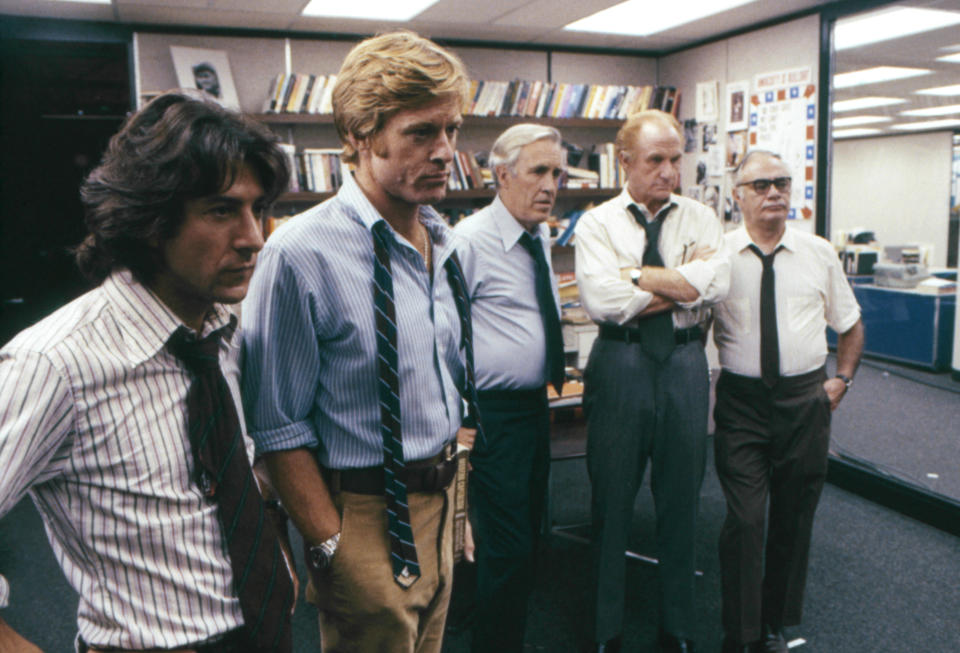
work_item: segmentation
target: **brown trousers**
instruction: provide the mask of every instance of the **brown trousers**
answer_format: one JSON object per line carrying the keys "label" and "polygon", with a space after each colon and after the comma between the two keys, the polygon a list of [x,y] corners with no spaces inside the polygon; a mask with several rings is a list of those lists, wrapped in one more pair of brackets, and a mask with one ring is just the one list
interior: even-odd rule
{"label": "brown trousers", "polygon": [[340,491],[334,498],[342,519],[340,544],[330,566],[325,572],[320,586],[307,585],[307,600],[318,606],[321,648],[324,653],[440,653],[451,590],[453,569],[452,528],[453,485],[446,492],[414,493],[408,496],[412,528],[422,575],[409,589],[403,589],[395,582],[389,558],[389,541],[384,497]]}
{"label": "brown trousers", "polygon": [[[800,624],[802,604],[814,515],[826,476],[831,406],[822,385],[826,375],[822,368],[808,374],[782,378],[773,389],[767,389],[760,380],[723,372],[717,384],[715,455],[717,472],[727,501],[727,514],[719,539],[722,588],[722,617],[725,633],[744,644],[760,639],[763,622],[777,627]],[[770,499],[767,539],[764,546],[764,529]]]}

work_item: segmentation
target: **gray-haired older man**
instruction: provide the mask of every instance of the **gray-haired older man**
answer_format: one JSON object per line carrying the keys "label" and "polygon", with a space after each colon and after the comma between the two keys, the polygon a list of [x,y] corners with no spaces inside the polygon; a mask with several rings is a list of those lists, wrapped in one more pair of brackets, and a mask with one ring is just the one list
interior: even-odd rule
{"label": "gray-haired older man", "polygon": [[545,384],[553,383],[559,393],[564,379],[563,347],[559,321],[560,310],[550,260],[549,232],[544,222],[552,211],[566,162],[559,132],[552,127],[524,123],[507,129],[493,145],[490,160],[499,191],[492,204],[465,220],[455,230],[463,239],[458,245],[472,303],[477,381],[485,438],[477,442],[471,456],[470,502],[477,545],[477,612],[472,651],[522,651],[527,599],[532,588],[532,558],[543,508],[549,462],[549,416]]}

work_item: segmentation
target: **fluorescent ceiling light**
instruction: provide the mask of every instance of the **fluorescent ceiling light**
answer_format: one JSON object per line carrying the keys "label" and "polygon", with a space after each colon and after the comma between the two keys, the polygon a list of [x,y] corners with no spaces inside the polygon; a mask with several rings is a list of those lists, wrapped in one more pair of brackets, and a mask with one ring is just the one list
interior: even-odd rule
{"label": "fluorescent ceiling light", "polygon": [[900,112],[900,115],[907,116],[929,117],[934,116],[941,116],[955,114],[960,114],[960,104],[955,104],[951,105],[938,106],[920,109],[909,110]]}
{"label": "fluorescent ceiling light", "polygon": [[889,117],[883,116],[864,115],[842,118],[837,118],[832,121],[832,126],[835,128],[850,127],[857,125],[870,124],[882,122],[888,122],[893,119]]}
{"label": "fluorescent ceiling light", "polygon": [[917,94],[944,96],[960,96],[960,84],[959,84],[930,88],[920,90],[913,92]]}
{"label": "fluorescent ceiling light", "polygon": [[631,36],[645,36],[663,31],[755,1],[756,0],[677,0],[673,2],[652,3],[647,0],[627,0],[564,26],[563,30],[604,33]]}
{"label": "fluorescent ceiling light", "polygon": [[857,128],[853,129],[837,130],[832,132],[833,138],[838,139],[879,134],[881,130],[873,128]]}
{"label": "fluorescent ceiling light", "polygon": [[897,124],[891,126],[892,129],[905,130],[915,130],[940,129],[960,126],[960,119],[943,119],[941,120],[926,121],[918,122]]}
{"label": "fluorescent ceiling light", "polygon": [[837,21],[834,32],[834,46],[836,50],[841,50],[943,28],[960,23],[960,13],[948,11],[910,7],[896,7],[889,9],[885,9],[860,16]]}
{"label": "fluorescent ceiling light", "polygon": [[929,74],[933,71],[926,69],[892,66],[878,66],[870,68],[834,75],[833,80],[834,88],[846,88],[855,86],[904,79]]}
{"label": "fluorescent ceiling light", "polygon": [[404,21],[410,20],[438,1],[436,0],[311,0],[300,13],[305,16],[315,16],[345,18],[355,18],[373,20]]}
{"label": "fluorescent ceiling light", "polygon": [[906,102],[905,100],[898,98],[874,96],[868,96],[849,100],[835,101],[832,105],[832,112],[837,113],[891,105],[902,104]]}
{"label": "fluorescent ceiling light", "polygon": [[938,61],[952,63],[960,63],[960,52],[956,53],[935,58]]}

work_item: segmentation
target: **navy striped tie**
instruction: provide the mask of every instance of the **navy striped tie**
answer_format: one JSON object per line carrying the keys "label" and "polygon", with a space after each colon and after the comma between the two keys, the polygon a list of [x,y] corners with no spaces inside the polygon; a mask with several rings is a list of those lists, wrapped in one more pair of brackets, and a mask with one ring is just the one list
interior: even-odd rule
{"label": "navy striped tie", "polygon": [[215,501],[225,543],[232,567],[234,590],[239,600],[251,651],[289,653],[292,649],[290,616],[294,600],[293,585],[280,549],[277,532],[271,520],[266,517],[262,499],[249,463],[233,398],[219,365],[220,338],[223,328],[200,341],[182,326],[169,339],[168,348],[194,376],[187,395],[189,436],[194,462],[196,483],[209,500]]}
{"label": "navy striped tie", "polygon": [[421,575],[411,526],[406,485],[401,477],[404,464],[402,442],[400,392],[398,370],[397,327],[391,268],[387,243],[392,240],[387,223],[380,220],[372,228],[374,248],[374,306],[378,360],[378,387],[381,418],[381,433],[383,442],[385,495],[391,551],[391,563],[396,582],[403,588],[410,587]]}

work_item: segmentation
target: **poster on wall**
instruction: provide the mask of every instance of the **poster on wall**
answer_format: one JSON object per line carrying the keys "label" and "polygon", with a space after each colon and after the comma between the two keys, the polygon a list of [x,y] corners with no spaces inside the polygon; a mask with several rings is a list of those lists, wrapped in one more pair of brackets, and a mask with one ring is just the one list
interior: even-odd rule
{"label": "poster on wall", "polygon": [[698,123],[711,122],[717,121],[718,117],[718,96],[719,82],[715,80],[707,82],[698,82],[696,85],[696,105],[695,118]]}
{"label": "poster on wall", "polygon": [[757,75],[754,80],[754,90],[750,98],[749,148],[754,149],[765,149],[778,153],[791,171],[793,180],[789,219],[811,219],[814,214],[816,107],[816,88],[811,68],[807,67]]}
{"label": "poster on wall", "polygon": [[727,113],[727,132],[746,130],[748,126],[747,101],[749,94],[749,81],[740,81],[726,84]]}
{"label": "poster on wall", "polygon": [[179,87],[186,89],[198,89],[228,108],[236,110],[240,109],[239,103],[226,51],[174,46],[170,46],[171,53]]}

